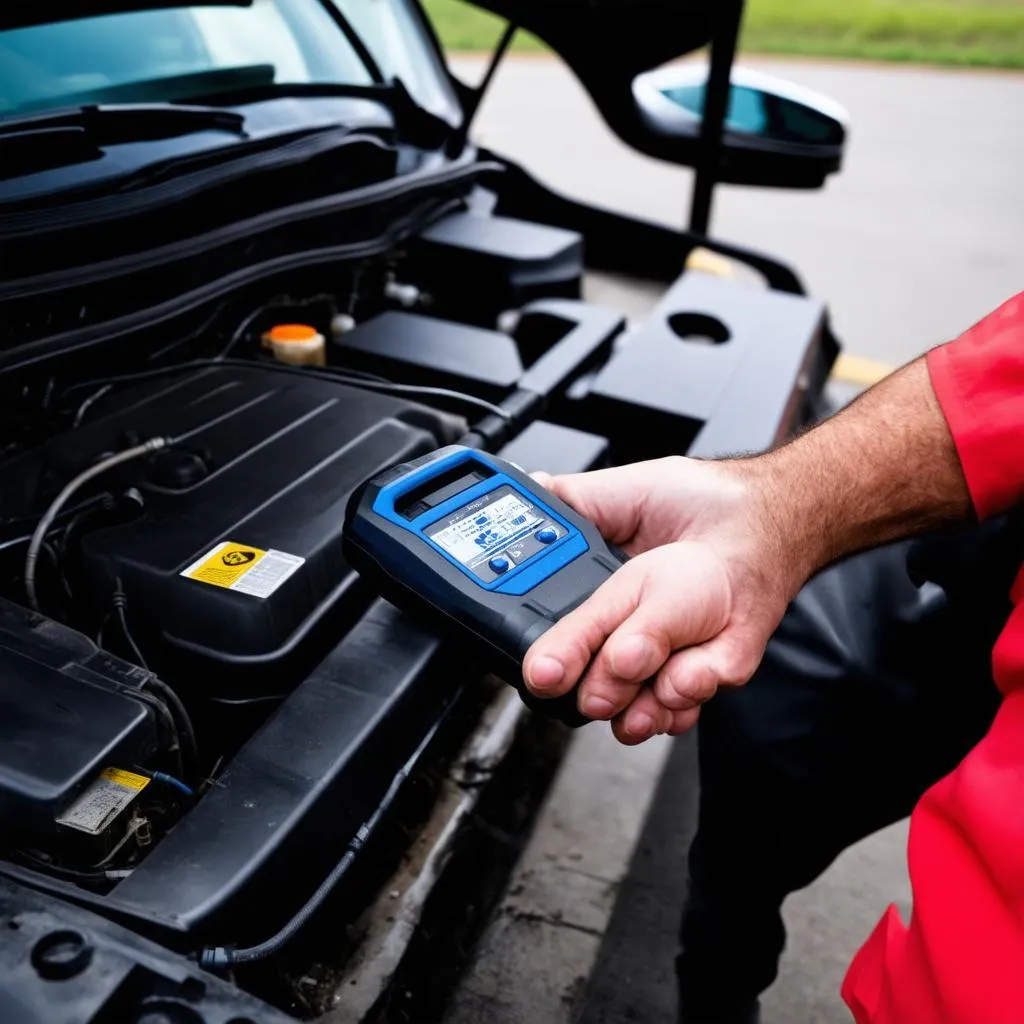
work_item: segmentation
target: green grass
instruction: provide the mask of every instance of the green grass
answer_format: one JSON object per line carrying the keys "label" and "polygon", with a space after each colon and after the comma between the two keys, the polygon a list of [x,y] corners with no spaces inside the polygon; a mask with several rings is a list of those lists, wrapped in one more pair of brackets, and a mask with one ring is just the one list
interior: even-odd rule
{"label": "green grass", "polygon": [[[505,20],[459,0],[422,0],[423,6],[431,17],[442,42],[448,50],[490,51],[495,46],[505,25]],[[514,46],[517,51],[542,51],[546,48],[536,38],[525,33],[518,33]]]}
{"label": "green grass", "polygon": [[[748,53],[795,54],[830,57],[1024,69],[1024,0],[748,0],[741,48]],[[503,26],[502,20],[457,0],[423,0],[446,46],[452,50],[488,50],[496,43]],[[522,51],[544,50],[539,40],[520,34],[515,49]]]}

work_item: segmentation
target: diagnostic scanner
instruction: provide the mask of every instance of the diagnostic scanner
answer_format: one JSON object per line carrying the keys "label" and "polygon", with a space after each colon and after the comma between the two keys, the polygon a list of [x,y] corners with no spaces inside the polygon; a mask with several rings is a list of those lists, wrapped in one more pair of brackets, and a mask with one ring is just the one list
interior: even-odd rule
{"label": "diagnostic scanner", "polygon": [[581,604],[624,563],[626,557],[608,545],[593,525],[513,464],[485,452],[455,445],[381,472],[356,491],[349,503],[344,532],[345,556],[350,565],[389,601],[425,619],[452,638],[473,646],[488,668],[516,687],[528,706],[575,727],[589,721],[578,712],[575,691],[549,701],[536,698],[523,687],[522,662],[529,647],[556,622]]}

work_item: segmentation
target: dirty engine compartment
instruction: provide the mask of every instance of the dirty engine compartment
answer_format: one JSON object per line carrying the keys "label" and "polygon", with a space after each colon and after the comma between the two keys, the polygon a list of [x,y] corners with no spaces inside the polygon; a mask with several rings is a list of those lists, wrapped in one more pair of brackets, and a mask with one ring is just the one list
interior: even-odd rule
{"label": "dirty engine compartment", "polygon": [[[351,290],[328,292],[320,270],[298,291],[294,275],[262,289],[273,301],[209,318],[200,332],[160,340],[164,357],[91,354],[89,377],[65,357],[45,360],[21,373],[4,415],[19,422],[0,469],[0,685],[5,713],[0,720],[1,872],[10,879],[82,906],[217,971],[230,950],[258,948],[283,930],[288,938],[265,953],[271,972],[239,966],[236,982],[296,1013],[295,962],[343,965],[347,946],[318,947],[323,915],[302,913],[320,885],[342,920],[354,920],[386,877],[393,855],[369,864],[361,849],[410,772],[446,762],[489,698],[479,670],[369,592],[341,560],[339,535],[351,491],[379,469],[458,440],[499,451],[530,469],[574,471],[678,450],[768,444],[807,417],[808,378],[825,374],[830,354],[821,306],[807,299],[690,274],[682,277],[642,327],[582,300],[583,240],[579,234],[500,215],[470,203],[380,260],[333,268]],[[300,321],[325,338],[321,364],[285,364],[265,344],[272,325]],[[723,414],[754,387],[761,396],[741,429]],[[453,270],[474,259],[477,286],[461,291]],[[65,487],[81,480],[50,522],[43,518]],[[727,345],[679,334],[725,333]],[[632,384],[638,368],[659,386]],[[764,392],[765,374],[775,374],[781,387]]]}
{"label": "dirty engine compartment", "polygon": [[[511,22],[494,65],[518,26],[542,36],[575,71],[610,128],[636,150],[698,169],[691,232],[643,222],[557,195],[508,158],[474,146],[470,129],[484,92],[453,79],[424,11],[414,1],[262,0],[189,6],[102,0],[86,14],[75,4],[12,5],[0,13],[0,98],[0,1021],[15,1024],[267,1024],[298,1020],[424,1024],[441,1019],[452,988],[508,878],[568,741],[566,730],[533,713],[462,650],[384,601],[344,563],[340,538],[349,496],[380,470],[455,442],[496,453],[529,471],[580,472],[641,459],[761,450],[821,415],[824,386],[838,351],[823,303],[807,296],[796,273],[776,259],[705,237],[714,180],[815,188],[840,166],[841,146],[818,155],[726,137],[717,164],[703,131],[678,138],[637,117],[635,76],[709,43],[717,29],[704,4],[587,2],[588,35],[576,31],[580,5],[479,1]],[[596,274],[658,287],[662,298],[636,321],[589,298]],[[709,250],[741,272],[719,277],[690,267],[694,250]]]}

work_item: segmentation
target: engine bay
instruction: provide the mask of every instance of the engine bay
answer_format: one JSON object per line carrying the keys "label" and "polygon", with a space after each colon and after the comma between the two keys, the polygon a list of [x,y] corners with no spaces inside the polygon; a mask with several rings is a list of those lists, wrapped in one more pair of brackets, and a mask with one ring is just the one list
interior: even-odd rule
{"label": "engine bay", "polygon": [[[834,355],[821,304],[802,297],[684,274],[642,326],[582,300],[584,257],[581,235],[468,206],[379,257],[284,275],[255,292],[247,288],[155,333],[36,361],[0,376],[5,430],[0,480],[0,875],[108,918],[217,973],[231,964],[272,963],[272,971],[242,967],[234,982],[296,1013],[296,981],[316,964],[344,962],[348,947],[323,952],[317,911],[326,900],[350,922],[382,883],[393,860],[373,851],[373,837],[411,773],[443,760],[471,727],[482,698],[480,668],[371,593],[340,557],[344,509],[353,490],[381,469],[456,441],[499,452],[527,468],[569,472],[687,449],[699,454],[768,444],[804,420]],[[743,424],[730,411],[746,403]]]}
{"label": "engine bay", "polygon": [[[1,513],[6,523],[30,523],[67,483],[149,438],[167,438],[167,445],[115,465],[81,486],[47,530],[29,601],[12,586],[3,602],[2,684],[5,706],[17,709],[0,723],[0,812],[4,817],[4,853],[12,862],[62,880],[177,931],[191,910],[180,888],[170,888],[155,859],[172,828],[179,846],[190,828],[181,819],[218,804],[253,753],[241,750],[291,696],[306,746],[322,743],[342,783],[377,797],[388,786],[404,747],[368,768],[359,730],[363,717],[405,697],[399,659],[361,688],[336,662],[351,655],[343,639],[364,636],[373,599],[340,557],[340,534],[347,497],[366,476],[397,460],[431,451],[466,429],[459,417],[285,367],[254,363],[173,371],[124,390],[78,428],[6,463]],[[272,735],[247,798],[263,809],[235,823],[237,863],[229,865],[231,844],[201,828],[217,864],[196,871],[201,850],[186,840],[195,889],[222,903],[233,884],[252,873],[261,837],[273,831],[267,806],[274,759],[293,776],[278,810],[283,818],[303,810],[297,777],[302,744]],[[339,671],[342,690],[310,721],[317,683],[328,686]],[[289,842],[312,843],[313,818],[284,831]],[[25,559],[25,535],[6,548],[13,578]],[[414,743],[432,718],[398,723],[405,743]],[[330,771],[321,762],[309,770],[308,780],[323,788]],[[206,906],[188,927],[204,925],[224,907]],[[354,833],[362,822],[337,813],[337,825]],[[349,798],[365,818],[373,809]],[[436,711],[449,695],[436,694]]]}

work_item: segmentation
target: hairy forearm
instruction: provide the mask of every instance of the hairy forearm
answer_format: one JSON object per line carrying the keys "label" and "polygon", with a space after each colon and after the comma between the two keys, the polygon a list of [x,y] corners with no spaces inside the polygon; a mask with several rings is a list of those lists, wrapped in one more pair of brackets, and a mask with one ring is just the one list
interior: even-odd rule
{"label": "hairy forearm", "polygon": [[793,441],[765,455],[733,464],[754,490],[775,543],[804,578],[846,555],[962,519],[971,514],[970,498],[953,441],[931,385],[927,365],[922,358],[892,375],[831,419]]}

